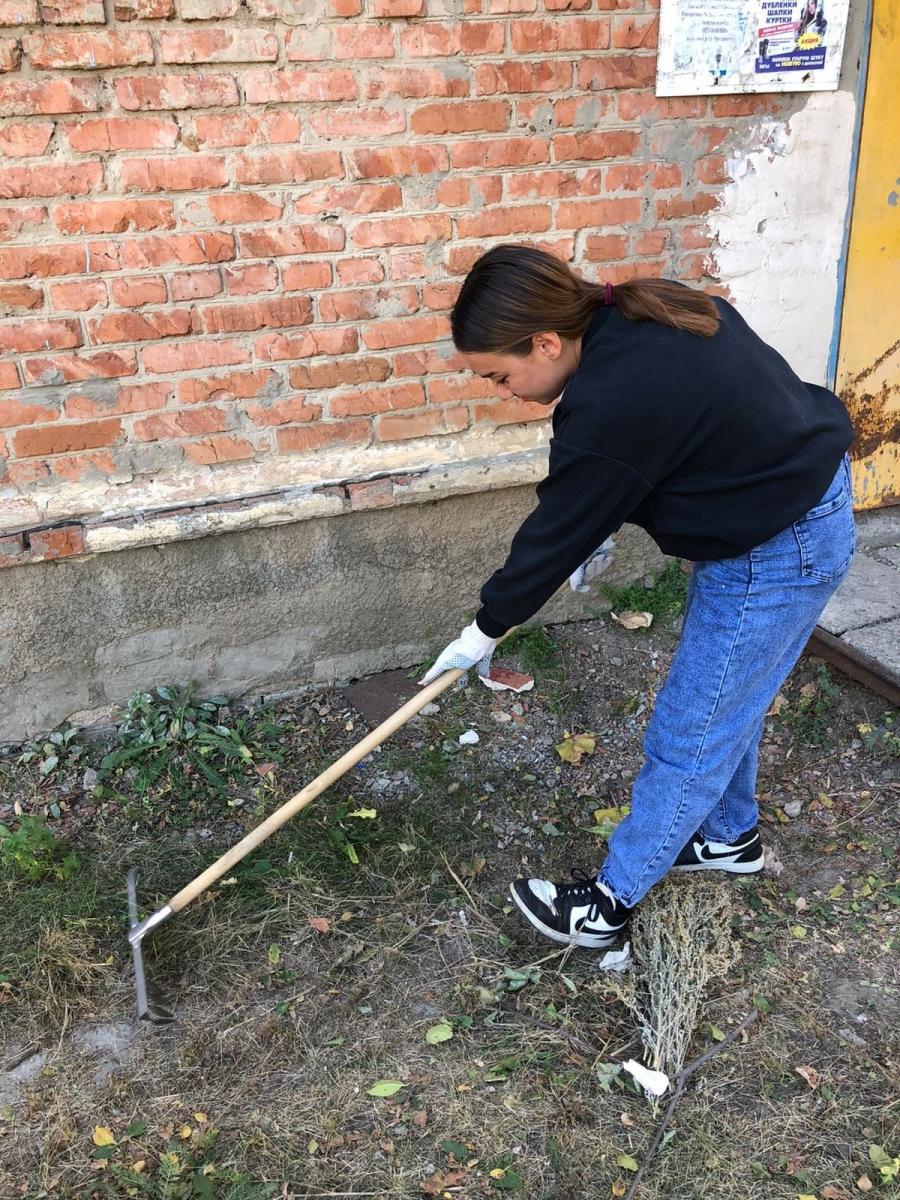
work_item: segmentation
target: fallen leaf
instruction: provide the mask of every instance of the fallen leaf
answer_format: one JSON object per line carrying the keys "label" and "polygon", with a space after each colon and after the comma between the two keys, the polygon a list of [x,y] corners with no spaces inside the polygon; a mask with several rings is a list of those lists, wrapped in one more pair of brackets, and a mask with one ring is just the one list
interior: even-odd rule
{"label": "fallen leaf", "polygon": [[426,1126],[428,1121],[428,1115],[427,1110],[419,1110],[413,1113],[412,1122],[415,1126],[420,1128]]}
{"label": "fallen leaf", "polygon": [[130,1169],[134,1172],[138,1174],[142,1173],[145,1169],[146,1165],[146,1160],[140,1159],[133,1162]]}
{"label": "fallen leaf", "polygon": [[825,1185],[820,1190],[821,1200],[848,1200],[847,1193],[842,1189],[829,1185]]}
{"label": "fallen leaf", "polygon": [[625,610],[619,614],[611,610],[610,617],[625,628],[631,630],[650,627],[654,618],[650,612],[640,612],[629,610]]}
{"label": "fallen leaf", "polygon": [[193,1115],[195,1121],[196,1121],[200,1124],[204,1124],[208,1119],[207,1115],[203,1112],[195,1112]]}
{"label": "fallen leaf", "polygon": [[617,1165],[622,1168],[631,1171],[638,1171],[638,1163],[632,1156],[626,1153],[621,1153],[616,1160]]}
{"label": "fallen leaf", "polygon": [[795,1072],[805,1079],[811,1089],[816,1088],[819,1082],[819,1074],[812,1066],[803,1066],[795,1067]]}
{"label": "fallen leaf", "polygon": [[573,764],[578,764],[585,755],[594,755],[596,744],[596,738],[591,733],[575,734],[565,730],[563,740],[555,746],[555,750],[562,759]]}
{"label": "fallen leaf", "polygon": [[866,1193],[872,1190],[873,1186],[874,1186],[868,1176],[864,1174],[856,1181],[856,1187],[861,1191]]}
{"label": "fallen leaf", "polygon": [[192,1126],[188,1124],[183,1124],[178,1132],[181,1139],[186,1140],[192,1136],[193,1132]]}
{"label": "fallen leaf", "polygon": [[622,1181],[616,1180],[611,1186],[611,1195],[614,1197],[621,1197],[625,1195],[627,1190],[627,1185]]}
{"label": "fallen leaf", "polygon": [[92,1140],[94,1145],[100,1147],[115,1145],[116,1140],[112,1132],[108,1127],[98,1126],[93,1129]]}
{"label": "fallen leaf", "polygon": [[348,816],[363,819],[375,819],[377,815],[377,810],[372,808],[361,808],[347,814]]}
{"label": "fallen leaf", "polygon": [[434,1025],[427,1030],[425,1037],[426,1042],[430,1045],[435,1045],[450,1040],[453,1036],[453,1031],[452,1027],[448,1022],[444,1021]]}
{"label": "fallen leaf", "polygon": [[398,1091],[405,1086],[401,1081],[395,1080],[379,1080],[369,1089],[367,1094],[376,1097],[389,1097],[394,1095]]}
{"label": "fallen leaf", "polygon": [[796,1200],[818,1200],[818,1198],[813,1194],[797,1194]]}
{"label": "fallen leaf", "polygon": [[786,698],[780,691],[775,697],[766,715],[778,716],[789,703]]}
{"label": "fallen leaf", "polygon": [[309,917],[309,924],[313,929],[321,934],[326,934],[330,931],[331,925],[331,919],[324,917]]}
{"label": "fallen leaf", "polygon": [[465,1170],[461,1169],[447,1172],[436,1172],[432,1175],[420,1181],[420,1189],[425,1195],[438,1196],[448,1188],[458,1186],[464,1182],[467,1174]]}

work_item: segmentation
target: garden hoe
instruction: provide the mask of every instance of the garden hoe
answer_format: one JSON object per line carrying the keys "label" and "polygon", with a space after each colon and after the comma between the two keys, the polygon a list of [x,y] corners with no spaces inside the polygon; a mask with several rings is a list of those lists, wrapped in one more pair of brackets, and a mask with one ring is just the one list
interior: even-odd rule
{"label": "garden hoe", "polygon": [[153,993],[146,980],[142,952],[142,943],[145,936],[182,910],[296,814],[460,678],[466,672],[452,668],[422,689],[396,712],[259,825],[171,898],[164,906],[142,921],[137,920],[136,872],[132,868],[127,875],[127,885],[130,928],[128,936],[132,947],[139,1018],[159,1024],[174,1020],[174,1012]]}

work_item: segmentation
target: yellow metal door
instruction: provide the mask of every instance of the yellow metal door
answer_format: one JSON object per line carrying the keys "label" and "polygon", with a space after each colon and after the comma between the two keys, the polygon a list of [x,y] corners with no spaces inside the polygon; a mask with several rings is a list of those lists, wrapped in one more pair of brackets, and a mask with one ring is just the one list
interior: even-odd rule
{"label": "yellow metal door", "polygon": [[846,403],[858,434],[852,451],[855,507],[864,509],[900,502],[900,0],[874,0],[869,61],[850,235],[838,359],[836,389]]}

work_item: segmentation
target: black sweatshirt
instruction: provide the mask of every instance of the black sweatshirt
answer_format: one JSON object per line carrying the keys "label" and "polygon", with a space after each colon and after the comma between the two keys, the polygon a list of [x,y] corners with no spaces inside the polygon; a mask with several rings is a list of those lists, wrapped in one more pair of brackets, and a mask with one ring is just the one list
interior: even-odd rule
{"label": "black sweatshirt", "polygon": [[729,303],[716,299],[721,324],[714,337],[704,338],[653,322],[630,322],[614,307],[598,309],[583,338],[580,362],[553,413],[548,477],[537,487],[538,505],[515,534],[506,563],[483,585],[477,625],[495,638],[531,617],[590,554],[626,521],[644,527],[664,553],[696,561],[734,557],[770,539],[800,517],[822,497],[854,435],[844,406],[830,390],[802,382],[779,354],[758,337]]}

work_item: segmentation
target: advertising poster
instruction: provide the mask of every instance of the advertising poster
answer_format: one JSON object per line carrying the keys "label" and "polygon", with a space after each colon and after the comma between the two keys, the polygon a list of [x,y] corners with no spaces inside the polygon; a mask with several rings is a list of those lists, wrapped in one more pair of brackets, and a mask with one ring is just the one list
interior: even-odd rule
{"label": "advertising poster", "polygon": [[850,0],[717,0],[661,0],[660,29],[656,91],[658,97],[725,93],[830,90],[837,89]]}

